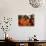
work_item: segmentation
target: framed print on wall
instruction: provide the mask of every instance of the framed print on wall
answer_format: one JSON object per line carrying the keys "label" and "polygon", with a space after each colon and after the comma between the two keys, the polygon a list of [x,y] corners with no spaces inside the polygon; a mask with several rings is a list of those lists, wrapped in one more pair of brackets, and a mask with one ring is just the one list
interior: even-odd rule
{"label": "framed print on wall", "polygon": [[30,15],[29,16],[27,15],[18,15],[18,25],[21,26],[34,26],[34,14]]}

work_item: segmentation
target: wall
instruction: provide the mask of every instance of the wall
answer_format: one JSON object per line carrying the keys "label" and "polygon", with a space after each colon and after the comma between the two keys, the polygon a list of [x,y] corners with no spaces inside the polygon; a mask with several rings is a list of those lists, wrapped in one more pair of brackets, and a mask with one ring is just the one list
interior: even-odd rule
{"label": "wall", "polygon": [[[46,10],[45,6],[38,8],[32,8],[30,5],[28,0],[0,0],[0,17],[6,16],[7,17],[12,17],[13,19],[12,25],[10,31],[7,32],[11,38],[12,36],[13,39],[20,40],[28,40],[30,38],[28,37],[32,37],[35,33],[37,35],[37,39],[41,40],[45,40],[46,39],[45,36],[46,32],[45,34],[46,30],[45,32],[45,20]],[[35,26],[33,27],[19,27],[17,23],[18,23],[18,15],[20,14],[25,15],[25,14],[29,15],[33,13],[34,15],[35,13]],[[3,38],[4,39],[2,36],[0,36],[0,40],[1,39]],[[0,31],[1,32],[0,35],[1,35],[2,35],[2,31]],[[3,34],[4,34],[4,33],[3,32]]]}

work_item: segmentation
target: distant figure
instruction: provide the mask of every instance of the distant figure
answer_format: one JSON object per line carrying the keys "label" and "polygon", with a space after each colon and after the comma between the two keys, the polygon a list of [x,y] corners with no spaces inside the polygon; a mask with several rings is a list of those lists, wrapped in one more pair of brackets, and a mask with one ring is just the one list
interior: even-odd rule
{"label": "distant figure", "polygon": [[31,26],[34,26],[34,16],[33,13],[30,17],[30,21],[29,21]]}

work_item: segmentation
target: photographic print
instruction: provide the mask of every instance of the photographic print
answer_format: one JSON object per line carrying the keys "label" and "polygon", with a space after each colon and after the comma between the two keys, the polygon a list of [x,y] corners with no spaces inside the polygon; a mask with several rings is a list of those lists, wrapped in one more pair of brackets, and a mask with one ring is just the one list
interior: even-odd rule
{"label": "photographic print", "polygon": [[31,15],[27,16],[29,15],[18,15],[18,25],[21,26],[34,26],[34,15],[33,14]]}

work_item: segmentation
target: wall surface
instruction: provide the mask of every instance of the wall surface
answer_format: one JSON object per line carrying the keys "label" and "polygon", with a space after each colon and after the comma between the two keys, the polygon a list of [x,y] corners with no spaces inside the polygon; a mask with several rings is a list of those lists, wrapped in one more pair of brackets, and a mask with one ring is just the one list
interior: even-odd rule
{"label": "wall surface", "polygon": [[[45,24],[46,10],[46,6],[44,4],[44,6],[39,8],[35,8],[31,7],[28,0],[0,0],[0,18],[1,20],[4,16],[8,17],[12,17],[13,18],[12,23],[12,27],[11,25],[10,31],[6,32],[10,35],[8,36],[11,37],[16,40],[28,40],[30,36],[30,39],[34,34],[37,35],[37,39],[42,40],[46,40],[46,38],[45,33],[46,35],[45,31],[46,33],[45,28]],[[29,15],[34,14],[35,16],[35,26],[33,27],[19,27],[18,24],[18,16],[19,14],[23,15],[27,14],[25,15]],[[0,39],[4,39],[4,35],[3,37],[4,34],[2,30],[0,28]],[[2,17],[2,18],[1,19],[1,17]],[[3,34],[2,35],[2,33],[3,33]]]}

